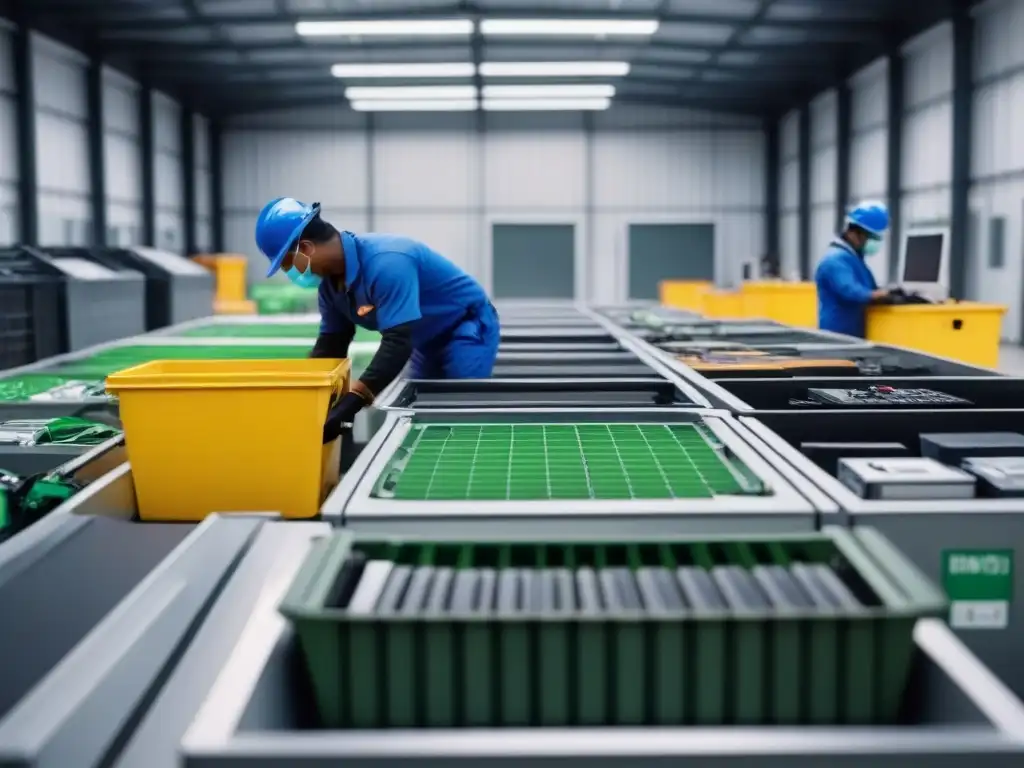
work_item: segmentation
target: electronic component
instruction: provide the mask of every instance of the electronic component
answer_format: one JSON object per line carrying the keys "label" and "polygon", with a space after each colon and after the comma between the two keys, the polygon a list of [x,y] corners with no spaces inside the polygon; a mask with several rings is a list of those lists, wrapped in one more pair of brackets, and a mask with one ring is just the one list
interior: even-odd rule
{"label": "electronic component", "polygon": [[806,442],[799,445],[800,452],[825,471],[834,476],[838,474],[838,461],[843,458],[885,458],[909,456],[910,452],[903,444],[894,442]]}
{"label": "electronic component", "polygon": [[920,435],[921,455],[952,466],[960,466],[966,457],[1003,457],[1024,456],[1024,435],[1011,432],[965,432],[963,433],[928,433]]}
{"label": "electronic component", "polygon": [[979,495],[989,497],[1017,498],[1024,497],[1024,457],[974,457],[963,460],[962,468],[977,478]]}
{"label": "electronic component", "polygon": [[860,497],[866,499],[885,500],[958,499],[973,498],[975,494],[975,477],[962,470],[947,466],[929,458],[906,457],[879,459],[843,459],[839,460],[838,479]]}
{"label": "electronic component", "polygon": [[960,407],[974,405],[971,401],[935,390],[916,388],[897,388],[889,386],[879,385],[865,388],[848,389],[830,388],[808,388],[808,398],[825,405],[847,407]]}

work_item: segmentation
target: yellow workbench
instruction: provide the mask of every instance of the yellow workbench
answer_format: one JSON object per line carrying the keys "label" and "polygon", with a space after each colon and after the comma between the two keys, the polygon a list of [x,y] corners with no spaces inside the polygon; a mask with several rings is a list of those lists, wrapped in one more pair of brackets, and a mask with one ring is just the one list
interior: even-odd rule
{"label": "yellow workbench", "polygon": [[745,317],[753,319],[758,318],[771,320],[787,325],[799,327],[817,327],[817,298],[816,287],[813,282],[790,282],[778,280],[744,282],[741,287],[741,293],[743,297],[743,313]]}
{"label": "yellow workbench", "polygon": [[707,291],[713,288],[713,284],[709,281],[662,280],[659,284],[659,301],[662,306],[692,311],[701,311],[701,296]]}
{"label": "yellow workbench", "polygon": [[744,306],[743,296],[739,291],[717,290],[706,290],[700,294],[700,301],[699,312],[707,318],[716,319],[742,319],[746,317]]}
{"label": "yellow workbench", "polygon": [[979,366],[993,368],[998,364],[1002,317],[1007,308],[999,305],[970,302],[949,302],[938,304],[896,305],[869,306],[867,313],[866,336],[869,341],[905,347]]}

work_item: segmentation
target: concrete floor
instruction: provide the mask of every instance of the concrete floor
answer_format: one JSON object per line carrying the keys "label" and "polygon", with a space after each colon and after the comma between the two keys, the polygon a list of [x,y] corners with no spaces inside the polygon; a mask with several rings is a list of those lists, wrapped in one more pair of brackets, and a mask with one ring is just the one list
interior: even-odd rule
{"label": "concrete floor", "polygon": [[1006,374],[1018,376],[1024,376],[1024,347],[1016,345],[1005,344],[1001,346],[1000,357],[999,370]]}

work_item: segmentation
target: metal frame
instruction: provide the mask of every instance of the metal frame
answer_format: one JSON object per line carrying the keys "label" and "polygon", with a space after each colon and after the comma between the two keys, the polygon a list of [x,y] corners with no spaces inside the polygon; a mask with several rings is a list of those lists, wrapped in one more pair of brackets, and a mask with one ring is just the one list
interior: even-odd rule
{"label": "metal frame", "polygon": [[[134,488],[126,459],[123,436],[119,436],[97,446],[90,451],[60,466],[60,471],[66,475],[89,482],[88,486],[33,525],[0,544],[0,585],[54,549],[87,522],[87,518],[78,516],[79,512],[89,508],[91,499],[101,498],[103,507],[108,500],[122,500],[121,504],[115,504],[112,508],[122,507],[126,492],[134,505]],[[127,489],[122,479],[126,474],[128,479]]]}
{"label": "metal frame", "polygon": [[233,765],[299,768],[343,761],[354,768],[467,764],[527,767],[565,765],[654,767],[676,765],[687,760],[702,766],[820,766],[825,761],[838,766],[886,768],[933,768],[961,763],[966,756],[979,768],[1019,766],[1024,745],[1024,706],[937,620],[920,620],[913,629],[914,640],[923,663],[926,692],[919,724],[881,728],[660,728],[350,731],[299,731],[281,727],[289,660],[285,650],[294,644],[294,634],[277,609],[316,533],[285,526],[289,538],[255,552],[278,524],[268,524],[198,634],[129,746],[127,768],[173,749],[180,751],[184,768],[228,768]]}
{"label": "metal frame", "polygon": [[[644,531],[646,536],[664,533],[749,533],[815,530],[818,512],[793,483],[807,487],[795,474],[788,480],[749,446],[731,426],[731,417],[719,411],[676,408],[619,410],[581,409],[523,409],[512,413],[501,409],[409,411],[388,411],[384,423],[322,506],[321,516],[332,524],[384,533],[442,532],[446,535],[514,535],[527,537],[590,534],[620,535],[625,531]],[[708,499],[660,500],[427,501],[406,501],[374,498],[371,494],[384,468],[415,423],[479,423],[482,419],[489,423],[631,423],[682,424],[702,421],[773,493],[764,497],[721,496]]]}
{"label": "metal frame", "polygon": [[116,742],[137,707],[143,707],[152,687],[168,665],[178,656],[206,602],[216,595],[264,521],[256,517],[224,519],[213,515],[197,527],[58,663],[43,679],[22,698],[0,722],[0,761],[20,764],[93,766],[104,764],[111,745]]}
{"label": "metal frame", "polygon": [[[942,551],[946,549],[992,549],[1013,548],[1015,543],[1024,540],[1024,499],[987,499],[888,501],[862,499],[811,461],[792,445],[754,416],[739,416],[737,429],[766,460],[786,462],[838,505],[838,511],[832,509],[833,518],[847,525],[867,525],[877,528],[929,576],[940,583],[942,578]],[[1024,669],[1019,662],[1024,633],[1020,612],[1024,605],[1024,571],[1018,568],[1014,574],[1009,627],[1003,630],[989,631],[965,630],[960,637],[1019,695],[1024,696]]]}
{"label": "metal frame", "polygon": [[[1008,387],[1015,382],[1021,382],[1020,378],[980,376],[863,376],[841,377],[819,376],[805,376],[780,379],[735,378],[731,382],[742,382],[755,385],[764,382],[790,382],[796,384],[805,384],[817,387],[854,388],[886,383],[901,387],[941,388],[943,382],[1000,382]],[[755,415],[759,412],[788,410],[806,412],[809,408],[764,408],[752,406],[719,383],[709,380],[709,385],[705,389],[720,406],[728,409],[737,415]],[[994,411],[1018,411],[1020,408],[995,408],[981,406],[974,408],[940,408],[942,413],[977,410]],[[823,407],[814,411],[832,411],[836,410]],[[891,409],[902,412],[907,409]]]}
{"label": "metal frame", "polygon": [[[662,377],[648,377],[540,378],[525,378],[473,380],[453,380],[441,382],[425,381],[403,378],[396,379],[375,401],[375,406],[382,410],[417,411],[415,389],[420,386],[438,386],[457,391],[464,391],[467,396],[464,405],[452,403],[446,410],[468,408],[473,410],[507,408],[518,410],[519,406],[515,402],[505,405],[473,403],[477,396],[486,398],[488,390],[494,391],[504,387],[515,390],[526,390],[532,386],[545,390],[560,389],[564,391],[577,390],[580,394],[580,405],[569,403],[563,405],[531,406],[537,408],[614,407],[585,405],[586,392],[599,391],[624,391],[630,388],[640,391],[648,391],[673,386],[678,397],[685,398],[666,407],[707,407],[707,401],[693,388],[683,387]],[[621,407],[628,409],[637,407],[624,402]],[[656,406],[649,405],[640,407],[651,408]],[[414,398],[412,402],[407,402],[410,397]]]}

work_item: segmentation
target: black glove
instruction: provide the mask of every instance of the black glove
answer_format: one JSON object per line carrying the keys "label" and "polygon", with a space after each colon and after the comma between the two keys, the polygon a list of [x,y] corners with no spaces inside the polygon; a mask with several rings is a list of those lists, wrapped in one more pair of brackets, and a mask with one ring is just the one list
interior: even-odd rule
{"label": "black glove", "polygon": [[323,430],[323,444],[329,443],[340,436],[344,424],[351,423],[357,413],[366,405],[366,401],[356,393],[348,392],[341,399],[329,412]]}

